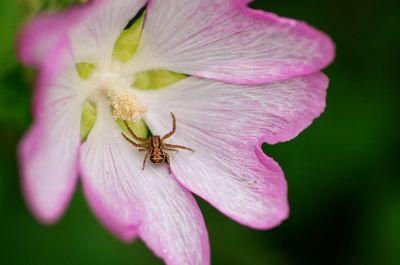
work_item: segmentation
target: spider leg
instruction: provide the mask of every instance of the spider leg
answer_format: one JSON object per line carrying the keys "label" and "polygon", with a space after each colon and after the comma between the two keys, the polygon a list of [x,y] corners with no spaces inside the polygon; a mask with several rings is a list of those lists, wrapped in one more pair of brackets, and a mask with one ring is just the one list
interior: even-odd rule
{"label": "spider leg", "polygon": [[163,148],[163,150],[170,151],[178,152],[180,151],[172,148]]}
{"label": "spider leg", "polygon": [[149,152],[148,154],[147,152],[144,158],[142,169],[143,171],[145,168],[145,167],[147,160],[149,156]]}
{"label": "spider leg", "polygon": [[163,145],[167,148],[171,148],[182,149],[192,151],[194,152],[195,150],[192,149],[184,146],[171,144],[165,144]]}
{"label": "spider leg", "polygon": [[173,126],[172,131],[171,131],[167,134],[162,137],[161,139],[162,141],[167,139],[173,135],[176,131],[176,119],[173,113],[171,111],[171,117],[172,115],[173,124],[172,122]]}
{"label": "spider leg", "polygon": [[129,126],[127,122],[124,119],[123,121],[127,129],[133,138],[138,141],[143,142],[147,142],[148,140],[149,139],[138,137]]}
{"label": "spider leg", "polygon": [[148,145],[144,143],[145,144],[137,144],[137,143],[133,141],[129,138],[123,133],[121,133],[124,138],[130,143],[134,146],[137,147],[145,147]]}
{"label": "spider leg", "polygon": [[143,151],[147,151],[147,149],[143,148],[139,149],[138,150],[138,151],[143,152]]}
{"label": "spider leg", "polygon": [[169,174],[173,174],[172,173],[170,162],[170,158],[168,154],[166,152],[165,155],[165,161],[168,167],[168,170]]}

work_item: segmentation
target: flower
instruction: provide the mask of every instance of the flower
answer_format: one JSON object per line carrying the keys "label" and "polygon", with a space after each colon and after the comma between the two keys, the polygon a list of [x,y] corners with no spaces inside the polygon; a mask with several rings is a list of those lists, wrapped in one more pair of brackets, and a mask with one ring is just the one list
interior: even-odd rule
{"label": "flower", "polygon": [[[98,0],[71,9],[59,14],[47,14],[34,19],[24,30],[19,41],[19,54],[22,62],[40,68],[34,107],[35,123],[23,140],[19,148],[24,192],[28,203],[34,214],[44,223],[54,223],[62,216],[75,188],[79,174],[88,201],[101,222],[121,240],[130,241],[139,236],[160,257],[169,265],[209,264],[209,242],[203,218],[191,192],[203,198],[229,217],[244,225],[259,229],[270,229],[288,217],[287,185],[282,171],[278,164],[264,154],[261,148],[262,143],[274,144],[294,138],[324,111],[328,79],[319,71],[331,62],[334,56],[334,47],[329,37],[304,23],[246,8],[247,0],[151,0],[122,0],[116,1]],[[135,122],[143,117],[152,134],[164,134],[170,130],[170,111],[177,117],[178,130],[171,140],[193,148],[197,152],[172,154],[172,177],[164,167],[148,164],[145,171],[140,168],[144,156],[124,140],[116,118]],[[141,76],[162,69],[184,74],[189,76],[161,90],[141,90],[136,88]],[[82,111],[89,105],[96,108],[96,121],[85,141],[81,142]],[[138,46],[134,45],[138,30],[123,30],[147,3],[144,26]]]}

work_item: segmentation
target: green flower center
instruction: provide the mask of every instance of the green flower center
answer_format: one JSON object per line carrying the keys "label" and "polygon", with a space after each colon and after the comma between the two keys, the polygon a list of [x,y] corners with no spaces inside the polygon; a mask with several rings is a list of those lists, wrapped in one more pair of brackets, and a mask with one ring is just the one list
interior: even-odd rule
{"label": "green flower center", "polygon": [[[134,122],[128,117],[136,115],[136,111],[140,114],[144,113],[145,109],[136,102],[133,94],[133,90],[128,85],[125,90],[112,89],[107,91],[107,95],[114,112],[114,117],[119,126],[124,130],[126,130],[122,120],[126,120],[130,126],[139,137],[147,138],[151,133],[148,128],[143,119]],[[123,30],[116,42],[113,52],[113,59],[122,63],[128,62],[133,57],[137,50],[139,45],[142,33],[145,14],[143,13],[131,26]],[[162,69],[156,69],[148,71],[136,73],[132,78],[133,82],[132,86],[138,89],[144,90],[157,89],[162,89],[187,77],[186,75]],[[81,138],[85,140],[95,124],[96,116],[96,108],[94,104],[89,101],[84,106],[81,119]],[[76,65],[76,69],[79,75],[82,80],[89,80],[95,77],[96,73],[96,67],[93,63],[83,62]]]}

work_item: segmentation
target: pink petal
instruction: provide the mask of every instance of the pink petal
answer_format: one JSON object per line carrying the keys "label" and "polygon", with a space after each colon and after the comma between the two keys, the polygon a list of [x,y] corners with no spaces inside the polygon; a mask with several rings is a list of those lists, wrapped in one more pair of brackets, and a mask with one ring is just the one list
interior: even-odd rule
{"label": "pink petal", "polygon": [[85,193],[94,211],[104,224],[116,235],[123,240],[127,241],[132,240],[137,233],[156,254],[165,260],[167,264],[180,265],[194,264],[203,265],[209,264],[209,250],[207,234],[204,222],[198,207],[192,195],[184,189],[169,175],[166,166],[155,166],[150,163],[146,164],[146,169],[142,172],[142,165],[144,153],[136,150],[122,137],[120,128],[117,127],[108,108],[102,105],[98,106],[98,118],[95,126],[81,150],[81,161],[82,177]]}
{"label": "pink petal", "polygon": [[[18,46],[18,53],[22,62],[28,65],[39,66],[60,38],[70,34],[72,48],[77,62],[88,62],[99,64],[110,61],[112,52],[117,38],[127,24],[145,4],[146,0],[121,0],[117,1],[101,0],[94,0],[87,4],[73,7],[63,12],[56,14],[43,14],[36,17],[27,24],[20,35]],[[103,61],[98,61],[103,57]]]}
{"label": "pink petal", "polygon": [[72,49],[74,53],[75,60],[79,62],[89,62],[95,64],[99,70],[109,70],[107,68],[112,58],[112,53],[117,39],[129,22],[146,3],[146,0],[120,0],[116,1],[98,0],[93,3],[93,8],[79,25],[73,29],[70,36],[71,40]]}
{"label": "pink petal", "polygon": [[249,1],[229,0],[178,0],[172,1],[154,0],[149,3],[141,45],[136,58],[132,62],[130,66],[131,71],[138,62],[146,62],[148,68],[163,68],[187,74],[229,82],[247,84],[260,84],[313,73],[325,67],[334,59],[334,45],[328,36],[303,22],[279,17],[273,14],[249,9],[244,5]]}
{"label": "pink petal", "polygon": [[287,187],[282,171],[276,162],[262,153],[261,146],[263,140],[271,144],[288,140],[296,136],[305,128],[324,110],[327,79],[324,75],[318,73],[310,76],[259,86],[242,86],[219,83],[202,79],[188,78],[168,88],[154,92],[140,92],[139,96],[148,103],[149,111],[146,120],[153,134],[164,134],[171,129],[171,119],[168,113],[170,111],[176,114],[178,130],[175,135],[167,142],[184,145],[196,149],[195,153],[184,151],[172,155],[172,166],[174,174],[185,187],[208,201],[224,213],[241,223],[256,228],[266,229],[277,225],[288,216]]}
{"label": "pink petal", "polygon": [[61,38],[66,35],[70,28],[79,22],[85,14],[84,6],[80,7],[73,7],[66,11],[55,14],[51,13],[45,13],[37,16],[27,23],[20,34],[18,41],[17,50],[20,59],[24,64],[34,66],[39,66],[45,59]]}
{"label": "pink petal", "polygon": [[53,223],[61,217],[69,201],[77,180],[77,158],[80,141],[80,122],[82,106],[85,99],[80,90],[82,86],[74,68],[66,68],[66,42],[62,41],[48,58],[49,62],[45,64],[39,76],[39,83],[34,106],[35,123],[31,129],[22,141],[19,147],[19,154],[22,171],[22,180],[24,192],[28,203],[34,214],[44,223]]}

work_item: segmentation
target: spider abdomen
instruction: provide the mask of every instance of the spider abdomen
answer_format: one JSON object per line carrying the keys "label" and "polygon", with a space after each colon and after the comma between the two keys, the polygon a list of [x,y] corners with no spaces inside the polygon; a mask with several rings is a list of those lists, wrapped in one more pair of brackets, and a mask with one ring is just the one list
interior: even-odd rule
{"label": "spider abdomen", "polygon": [[161,163],[165,161],[165,157],[166,157],[164,152],[160,149],[153,149],[150,154],[150,159],[153,163],[157,164]]}
{"label": "spider abdomen", "polygon": [[161,140],[160,136],[152,136],[150,140],[150,158],[151,162],[158,164],[164,162],[165,160],[165,154],[162,149],[163,149],[162,141]]}

